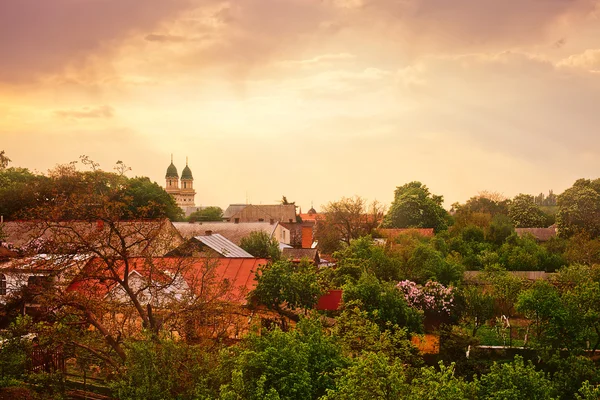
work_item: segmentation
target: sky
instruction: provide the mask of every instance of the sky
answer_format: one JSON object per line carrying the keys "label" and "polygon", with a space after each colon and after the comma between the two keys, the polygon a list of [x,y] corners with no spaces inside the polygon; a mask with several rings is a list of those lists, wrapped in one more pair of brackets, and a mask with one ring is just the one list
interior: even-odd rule
{"label": "sky", "polygon": [[180,173],[188,157],[195,180],[196,204],[226,206],[231,203],[274,204],[284,195],[306,210],[313,204],[317,210],[330,201],[357,195],[389,204],[395,188],[416,179],[444,198],[447,207],[486,190],[512,197],[519,193],[561,192],[579,178],[597,178],[600,173],[600,0],[24,0],[0,0],[0,146],[16,165],[42,172],[86,155],[110,171],[119,159],[131,168],[129,176],[147,176],[162,185],[172,153]]}

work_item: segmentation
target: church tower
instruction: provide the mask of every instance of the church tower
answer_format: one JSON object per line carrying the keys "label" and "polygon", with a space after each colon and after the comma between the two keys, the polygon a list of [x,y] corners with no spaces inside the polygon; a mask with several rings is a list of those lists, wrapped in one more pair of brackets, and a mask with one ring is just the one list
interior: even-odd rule
{"label": "church tower", "polygon": [[196,193],[193,188],[193,177],[192,172],[188,165],[188,160],[186,156],[186,165],[182,172],[181,179],[181,185],[180,194],[183,205],[183,207],[195,207],[195,195]]}
{"label": "church tower", "polygon": [[166,178],[166,185],[165,190],[169,193],[175,197],[177,193],[178,195],[179,189],[179,177],[177,169],[173,163],[173,157],[171,154],[171,163],[168,167],[166,173],[165,180]]}
{"label": "church tower", "polygon": [[193,188],[193,177],[192,172],[188,165],[187,156],[186,159],[186,165],[182,172],[181,178],[180,180],[178,172],[173,162],[173,157],[171,154],[171,164],[168,166],[165,178],[166,182],[165,191],[171,195],[175,200],[176,204],[186,212],[195,207],[195,195],[196,193]]}

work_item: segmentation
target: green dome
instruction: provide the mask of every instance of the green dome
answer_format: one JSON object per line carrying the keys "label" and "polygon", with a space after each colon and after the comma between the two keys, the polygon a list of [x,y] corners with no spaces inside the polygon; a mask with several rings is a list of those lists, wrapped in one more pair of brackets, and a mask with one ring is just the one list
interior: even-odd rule
{"label": "green dome", "polygon": [[188,179],[192,180],[193,179],[192,172],[188,165],[186,165],[182,172],[181,179]]}
{"label": "green dome", "polygon": [[177,169],[173,163],[171,161],[171,163],[168,168],[166,174],[166,178],[179,178],[178,172]]}

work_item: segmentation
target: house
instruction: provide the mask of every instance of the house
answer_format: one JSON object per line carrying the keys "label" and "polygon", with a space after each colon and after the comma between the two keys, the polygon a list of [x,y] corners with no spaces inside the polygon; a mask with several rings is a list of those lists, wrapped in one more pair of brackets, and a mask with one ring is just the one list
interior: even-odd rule
{"label": "house", "polygon": [[316,225],[316,221],[303,221],[300,223],[283,223],[279,224],[290,232],[290,238],[289,243],[292,247],[299,248],[303,248],[308,249],[316,247],[317,244],[314,240],[314,234]]}
{"label": "house", "polygon": [[268,222],[272,223],[277,222],[285,222],[292,223],[296,222],[296,206],[292,204],[264,205],[238,204],[231,204],[225,211],[223,215],[223,219],[228,222],[238,223],[245,222]]}
{"label": "house", "polygon": [[211,233],[204,236],[196,236],[188,240],[176,249],[166,254],[167,257],[171,256],[178,257],[190,257],[194,256],[211,257],[238,258],[253,258],[253,256],[223,236],[217,233]]}
{"label": "house", "polygon": [[101,305],[105,311],[101,314],[105,326],[117,326],[125,332],[132,334],[140,330],[139,318],[135,318],[135,312],[131,313],[132,308],[130,298],[123,288],[111,278],[115,272],[123,278],[127,274],[129,285],[143,306],[152,305],[157,317],[164,319],[165,329],[191,340],[198,338],[211,338],[238,339],[248,332],[251,326],[265,316],[272,320],[274,313],[262,310],[258,311],[247,306],[247,295],[256,286],[255,273],[261,265],[266,265],[269,260],[252,258],[192,258],[170,257],[147,258],[139,257],[126,260],[117,260],[110,268],[100,259],[91,260],[81,273],[72,281],[67,290],[88,301]]}
{"label": "house", "polygon": [[263,231],[271,238],[275,238],[279,243],[290,244],[291,236],[290,230],[278,222],[242,222],[238,223],[218,222],[200,222],[194,223],[176,222],[172,224],[177,229],[184,239],[189,239],[196,236],[213,234],[217,233],[223,236],[232,242],[239,246],[241,243],[241,239],[247,236],[252,232],[257,231]]}
{"label": "house", "polygon": [[[12,296],[18,295],[24,288],[28,288],[34,292],[43,286],[50,285],[62,280],[68,279],[81,271],[91,257],[88,255],[68,255],[46,254],[40,254],[34,256],[14,258],[7,262],[0,263],[0,304],[5,304],[8,299]],[[33,306],[33,304],[28,304],[28,306]]]}
{"label": "house", "polygon": [[91,222],[81,221],[17,221],[4,223],[3,228],[6,243],[12,248],[17,250],[23,255],[62,253],[77,254],[100,252],[107,254],[111,252],[129,256],[161,256],[182,244],[184,240],[180,233],[167,218],[159,220],[147,220],[117,221],[99,220]]}
{"label": "house", "polygon": [[321,260],[319,254],[318,250],[315,248],[286,248],[282,250],[282,258],[287,259],[295,263],[299,263],[301,260],[306,259],[315,265],[319,265]]}

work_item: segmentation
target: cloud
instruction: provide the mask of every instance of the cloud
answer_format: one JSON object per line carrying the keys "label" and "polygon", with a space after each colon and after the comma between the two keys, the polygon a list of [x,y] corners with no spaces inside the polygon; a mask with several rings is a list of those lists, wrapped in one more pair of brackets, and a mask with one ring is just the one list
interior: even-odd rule
{"label": "cloud", "polygon": [[562,60],[557,64],[562,67],[580,68],[589,71],[600,72],[600,49],[588,49],[582,53],[569,56],[565,59]]}
{"label": "cloud", "polygon": [[562,33],[572,32],[580,23],[593,14],[598,4],[598,0],[507,0],[500,1],[482,0],[456,0],[452,1],[430,0],[408,0],[404,1],[386,0],[364,0],[361,6],[354,9],[354,13],[363,15],[365,24],[370,20],[385,24],[392,37],[416,49],[423,48],[449,52],[459,49],[484,49],[489,50],[495,46],[517,48],[548,41],[553,44]]}
{"label": "cloud", "polygon": [[60,118],[73,119],[108,119],[113,118],[114,114],[114,110],[112,107],[104,105],[106,106],[92,107],[84,107],[78,110],[58,110],[53,113]]}
{"label": "cloud", "polygon": [[188,6],[188,0],[94,0],[87,1],[74,0],[21,0],[17,1],[0,1],[0,82],[30,82],[40,75],[57,73],[71,63],[83,63],[88,56],[110,49],[113,45],[134,32],[151,30],[162,21],[173,17]]}
{"label": "cloud", "polygon": [[189,39],[183,36],[178,35],[160,34],[150,34],[145,37],[145,41],[146,40],[150,42],[172,42],[179,43],[188,41]]}

